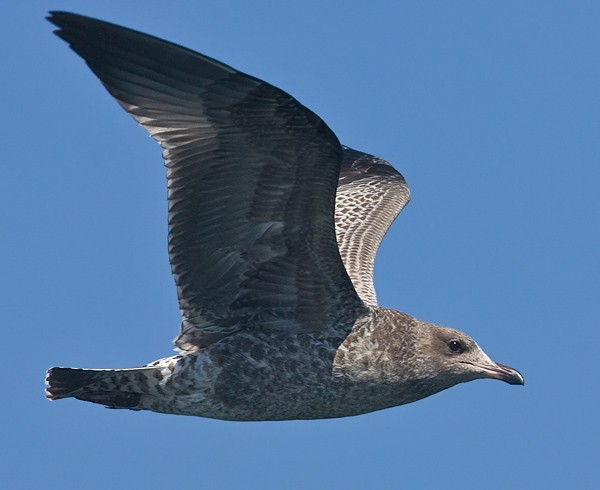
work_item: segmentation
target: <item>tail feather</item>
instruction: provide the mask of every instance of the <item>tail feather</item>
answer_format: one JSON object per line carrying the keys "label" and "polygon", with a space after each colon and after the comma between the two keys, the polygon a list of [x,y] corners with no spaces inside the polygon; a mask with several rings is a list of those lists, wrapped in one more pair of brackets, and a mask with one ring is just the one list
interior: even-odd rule
{"label": "tail feather", "polygon": [[48,370],[46,377],[46,381],[47,387],[45,391],[47,398],[53,400],[75,396],[75,392],[98,381],[105,371],[82,369],[54,367]]}
{"label": "tail feather", "polygon": [[[53,400],[72,397],[85,401],[102,404],[112,408],[125,408],[136,409],[139,405],[143,394],[130,391],[132,386],[127,386],[131,380],[121,376],[117,377],[119,370],[99,370],[53,367],[48,370],[46,378],[47,387],[45,391],[46,397]],[[119,386],[116,380],[120,380],[123,384]],[[135,370],[120,370],[130,372]]]}

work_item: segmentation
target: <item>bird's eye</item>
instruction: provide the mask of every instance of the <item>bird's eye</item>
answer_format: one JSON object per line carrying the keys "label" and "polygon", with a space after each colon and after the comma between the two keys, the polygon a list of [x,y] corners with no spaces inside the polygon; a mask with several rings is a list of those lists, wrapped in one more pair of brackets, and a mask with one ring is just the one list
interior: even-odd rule
{"label": "bird's eye", "polygon": [[452,340],[448,342],[448,346],[451,351],[457,353],[462,353],[465,349],[463,343],[458,340]]}

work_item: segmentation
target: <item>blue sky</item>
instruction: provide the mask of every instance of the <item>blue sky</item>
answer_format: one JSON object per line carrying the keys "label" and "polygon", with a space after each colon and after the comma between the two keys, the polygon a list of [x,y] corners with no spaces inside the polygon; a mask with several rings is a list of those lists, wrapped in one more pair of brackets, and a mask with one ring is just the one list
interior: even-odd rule
{"label": "blue sky", "polygon": [[[4,4],[0,48],[2,91],[2,178],[0,182],[0,239],[4,373],[1,487],[55,489],[162,488],[166,485],[224,489],[379,488],[599,488],[598,368],[600,281],[600,135],[600,3],[589,1],[404,2],[130,1],[77,2],[54,0]],[[42,397],[44,372],[49,366],[132,367],[168,355],[180,321],[166,250],[166,189],[160,149],[112,100],[81,60],[54,36],[44,17],[49,9],[71,10],[128,26],[186,45],[282,88],[320,115],[346,144],[388,159],[405,175],[414,197],[389,233],[377,257],[376,284],[380,303],[429,321],[458,328],[472,335],[493,359],[519,368],[527,380],[524,388],[487,380],[464,384],[414,404],[353,418],[309,422],[237,423],[109,409],[72,400],[50,403]]]}

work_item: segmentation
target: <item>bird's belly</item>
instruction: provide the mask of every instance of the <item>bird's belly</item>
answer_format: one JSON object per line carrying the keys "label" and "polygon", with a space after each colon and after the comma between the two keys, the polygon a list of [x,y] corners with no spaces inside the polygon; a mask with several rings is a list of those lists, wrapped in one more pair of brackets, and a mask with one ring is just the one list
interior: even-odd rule
{"label": "bird's belly", "polygon": [[308,335],[286,336],[259,336],[241,335],[182,358],[173,374],[172,385],[172,396],[168,403],[149,408],[156,411],[231,420],[274,420],[330,418],[356,415],[412,401],[410,393],[400,387],[382,383],[377,380],[359,381],[340,374],[336,367],[336,352],[344,337],[319,338]]}

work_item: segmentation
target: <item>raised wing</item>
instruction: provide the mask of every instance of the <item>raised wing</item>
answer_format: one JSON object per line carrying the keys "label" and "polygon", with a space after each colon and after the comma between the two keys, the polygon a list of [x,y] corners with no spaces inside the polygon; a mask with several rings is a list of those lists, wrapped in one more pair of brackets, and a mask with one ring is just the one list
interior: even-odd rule
{"label": "raised wing", "polygon": [[342,259],[356,291],[364,302],[372,306],[377,305],[376,295],[373,282],[373,272],[376,254],[383,237],[397,216],[410,199],[409,189],[402,175],[393,168],[388,162],[368,154],[343,146],[344,151],[336,198],[335,218],[337,241]]}
{"label": "raised wing", "polygon": [[163,154],[167,168],[169,217],[169,253],[183,320],[176,346],[183,352],[200,348],[241,329],[257,328],[294,332],[319,330],[354,319],[364,308],[351,283],[339,255],[334,228],[335,193],[343,151],[336,137],[321,119],[283,91],[196,52],[132,30],[74,14],[53,12],[49,20],[61,28],[57,32],[86,62],[114,98],[135,118],[165,150]]}

